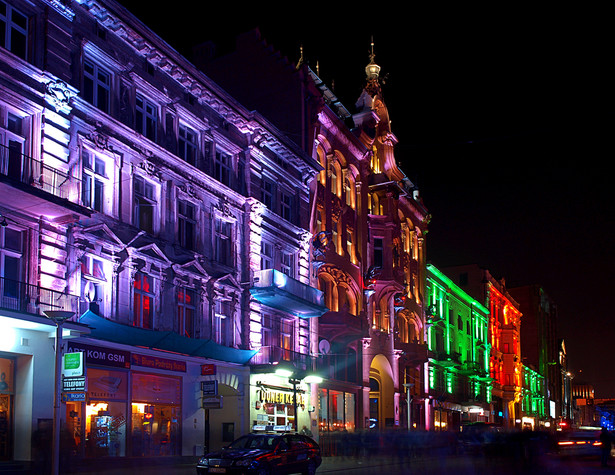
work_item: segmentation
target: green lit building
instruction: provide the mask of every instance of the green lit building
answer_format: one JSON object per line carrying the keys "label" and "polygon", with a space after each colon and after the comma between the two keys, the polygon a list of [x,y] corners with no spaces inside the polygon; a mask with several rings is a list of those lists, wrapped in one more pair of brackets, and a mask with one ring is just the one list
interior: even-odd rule
{"label": "green lit building", "polygon": [[529,428],[534,429],[538,428],[547,417],[546,397],[545,396],[545,378],[541,374],[531,367],[523,365],[522,370],[521,411],[523,428]]}
{"label": "green lit building", "polygon": [[449,278],[430,263],[427,267],[426,286],[428,359],[425,391],[429,398],[430,417],[431,427],[435,430],[457,430],[462,423],[479,421],[492,422],[491,392],[492,381],[489,375],[489,361],[491,346],[488,339],[489,312],[486,307],[468,295]]}

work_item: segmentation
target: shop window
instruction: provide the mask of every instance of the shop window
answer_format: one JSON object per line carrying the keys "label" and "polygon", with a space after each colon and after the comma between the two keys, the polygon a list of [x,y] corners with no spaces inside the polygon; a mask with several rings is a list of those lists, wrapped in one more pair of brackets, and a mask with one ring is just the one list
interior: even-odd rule
{"label": "shop window", "polygon": [[192,251],[196,249],[197,210],[195,205],[187,201],[179,200],[178,203],[178,241],[181,246]]}
{"label": "shop window", "polygon": [[135,116],[135,126],[137,132],[152,141],[156,142],[157,138],[158,116],[158,110],[157,105],[150,101],[139,93],[136,97]]}
{"label": "shop window", "polygon": [[142,328],[151,329],[153,324],[155,297],[153,278],[146,274],[137,272],[134,279],[133,288],[133,326]]}
{"label": "shop window", "polygon": [[83,65],[83,82],[82,95],[85,100],[105,113],[110,113],[111,83],[111,74],[98,64],[86,58]]}
{"label": "shop window", "polygon": [[194,338],[195,336],[195,324],[196,302],[196,293],[194,290],[179,286],[177,289],[177,309],[178,331],[179,334],[187,337]]}
{"label": "shop window", "polygon": [[155,217],[157,210],[156,187],[151,183],[142,177],[136,176],[134,178],[134,225],[140,229],[150,233],[154,233],[154,227]]}
{"label": "shop window", "polygon": [[132,455],[138,457],[174,456],[181,454],[181,400],[181,380],[177,378],[165,377],[161,375],[132,373],[132,382],[131,427]]}
{"label": "shop window", "polygon": [[26,59],[28,44],[28,17],[22,13],[11,5],[2,0],[0,0],[0,46],[6,49],[22,59]]}

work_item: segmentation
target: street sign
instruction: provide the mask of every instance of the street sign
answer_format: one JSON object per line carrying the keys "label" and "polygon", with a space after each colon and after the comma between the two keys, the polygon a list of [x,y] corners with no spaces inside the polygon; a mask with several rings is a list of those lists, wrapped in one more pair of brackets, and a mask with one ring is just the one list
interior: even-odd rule
{"label": "street sign", "polygon": [[218,381],[216,380],[210,380],[206,381],[202,381],[201,383],[201,387],[203,398],[215,396],[219,395],[218,394]]}
{"label": "street sign", "polygon": [[86,377],[78,377],[68,378],[64,377],[62,381],[62,392],[86,392]]}
{"label": "street sign", "polygon": [[202,407],[205,409],[220,409],[224,406],[222,402],[223,400],[221,396],[217,396],[219,397],[203,397],[202,400]]}
{"label": "street sign", "polygon": [[62,402],[76,402],[85,401],[86,399],[86,393],[84,392],[75,392],[71,393],[62,393]]}

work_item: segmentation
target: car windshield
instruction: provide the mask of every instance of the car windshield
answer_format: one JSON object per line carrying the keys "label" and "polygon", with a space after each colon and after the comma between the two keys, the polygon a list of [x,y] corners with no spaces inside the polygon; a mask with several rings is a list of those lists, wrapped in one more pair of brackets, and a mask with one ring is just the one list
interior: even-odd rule
{"label": "car windshield", "polygon": [[241,437],[229,445],[229,448],[234,449],[241,449],[272,448],[275,444],[277,437],[273,436],[268,436],[265,435],[261,436],[247,436]]}

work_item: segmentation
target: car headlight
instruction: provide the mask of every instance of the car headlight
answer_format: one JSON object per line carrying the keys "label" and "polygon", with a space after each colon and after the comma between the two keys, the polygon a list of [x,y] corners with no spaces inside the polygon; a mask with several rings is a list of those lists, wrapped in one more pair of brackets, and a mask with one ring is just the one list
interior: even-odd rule
{"label": "car headlight", "polygon": [[209,462],[209,460],[207,458],[203,457],[200,459],[199,460],[198,465],[208,466]]}
{"label": "car headlight", "polygon": [[235,464],[236,466],[240,466],[243,467],[251,465],[254,461],[254,459],[246,458],[248,459],[244,459],[238,460]]}

